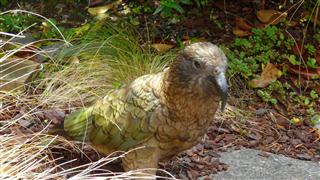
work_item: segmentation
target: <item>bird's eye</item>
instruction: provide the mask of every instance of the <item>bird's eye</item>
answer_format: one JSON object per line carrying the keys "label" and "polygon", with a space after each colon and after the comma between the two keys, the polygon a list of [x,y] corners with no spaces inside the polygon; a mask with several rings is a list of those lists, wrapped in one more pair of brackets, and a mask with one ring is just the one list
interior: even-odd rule
{"label": "bird's eye", "polygon": [[197,61],[193,61],[193,64],[197,69],[201,67],[201,64]]}

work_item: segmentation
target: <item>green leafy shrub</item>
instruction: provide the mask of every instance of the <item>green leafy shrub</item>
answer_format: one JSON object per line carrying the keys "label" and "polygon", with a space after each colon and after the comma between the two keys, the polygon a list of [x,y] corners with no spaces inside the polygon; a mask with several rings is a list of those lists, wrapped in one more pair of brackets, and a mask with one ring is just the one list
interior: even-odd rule
{"label": "green leafy shrub", "polygon": [[[226,53],[230,62],[229,63],[229,74],[231,75],[240,74],[247,79],[253,78],[256,74],[260,72],[260,64],[266,64],[270,62],[274,63],[279,62],[287,61],[290,56],[291,60],[295,60],[295,55],[290,55],[284,56],[281,54],[290,54],[291,48],[294,43],[290,38],[286,38],[281,30],[274,26],[269,26],[263,29],[253,29],[252,31],[253,35],[247,38],[236,38],[233,44],[231,45],[230,50]],[[280,54],[279,49],[282,49]]]}
{"label": "green leafy shrub", "polygon": [[17,33],[25,29],[34,23],[40,22],[39,21],[39,20],[33,16],[26,14],[28,15],[16,14],[6,14],[0,16],[0,31],[5,32]]}
{"label": "green leafy shrub", "polygon": [[160,13],[161,16],[166,17],[173,17],[175,13],[184,14],[185,12],[185,11],[182,6],[185,5],[193,5],[195,4],[198,8],[202,5],[206,5],[208,2],[208,0],[170,0],[160,0],[160,6],[155,10],[154,14],[156,14]]}

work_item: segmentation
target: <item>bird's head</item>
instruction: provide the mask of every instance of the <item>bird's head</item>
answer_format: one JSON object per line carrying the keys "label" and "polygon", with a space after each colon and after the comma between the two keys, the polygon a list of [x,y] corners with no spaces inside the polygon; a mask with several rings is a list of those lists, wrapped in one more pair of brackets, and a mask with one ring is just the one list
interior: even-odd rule
{"label": "bird's head", "polygon": [[225,76],[227,68],[227,59],[225,55],[221,49],[217,46],[211,43],[207,42],[198,42],[200,43],[195,43],[188,46],[183,50],[179,54],[175,61],[171,64],[170,68],[173,72],[177,83],[181,82],[185,86],[196,86],[198,91],[205,97],[206,95],[217,94],[220,96],[222,101],[221,108],[222,112],[224,109],[226,104],[227,94],[227,81]]}

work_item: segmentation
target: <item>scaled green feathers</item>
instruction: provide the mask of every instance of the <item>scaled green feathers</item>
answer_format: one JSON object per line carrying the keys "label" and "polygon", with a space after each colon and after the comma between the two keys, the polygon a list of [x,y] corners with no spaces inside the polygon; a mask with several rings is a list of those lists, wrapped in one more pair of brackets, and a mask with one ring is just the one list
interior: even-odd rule
{"label": "scaled green feathers", "polygon": [[[77,140],[82,140],[89,141],[94,145],[103,146],[107,147],[104,151],[124,150],[125,151],[152,136],[148,119],[152,110],[156,108],[159,104],[159,101],[156,95],[152,89],[159,83],[158,76],[154,75],[147,75],[136,79],[138,80],[133,81],[131,85],[119,90],[112,91],[101,100],[96,102],[93,106],[79,110],[73,113],[66,118],[64,124],[64,129],[68,135]],[[153,82],[152,86],[146,82]]]}
{"label": "scaled green feathers", "polygon": [[92,130],[92,115],[91,117],[92,112],[92,108],[84,108],[74,112],[65,119],[64,124],[64,129],[68,134],[70,136],[76,140],[82,141],[84,140],[88,140],[87,135],[88,134],[90,134]]}

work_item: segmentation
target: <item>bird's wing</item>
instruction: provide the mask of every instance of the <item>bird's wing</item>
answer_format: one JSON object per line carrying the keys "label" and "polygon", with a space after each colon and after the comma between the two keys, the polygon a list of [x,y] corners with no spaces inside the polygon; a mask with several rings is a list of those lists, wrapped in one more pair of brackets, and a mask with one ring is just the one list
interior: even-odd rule
{"label": "bird's wing", "polygon": [[[87,127],[88,131],[88,140],[94,145],[101,147],[107,147],[113,150],[127,150],[132,147],[137,145],[152,136],[153,132],[149,129],[149,119],[154,109],[158,107],[160,103],[159,104],[158,90],[160,79],[159,74],[155,75],[146,75],[139,78],[134,81],[128,86],[119,90],[114,91],[104,97],[104,99],[97,102],[86,111],[82,111],[83,115],[74,115],[74,117],[86,117],[86,120],[74,120],[66,119],[65,126],[65,130],[71,134],[72,124],[79,127],[79,123],[87,122],[88,125],[83,127]],[[82,128],[83,132],[86,128]],[[78,133],[81,128],[78,128]]]}

